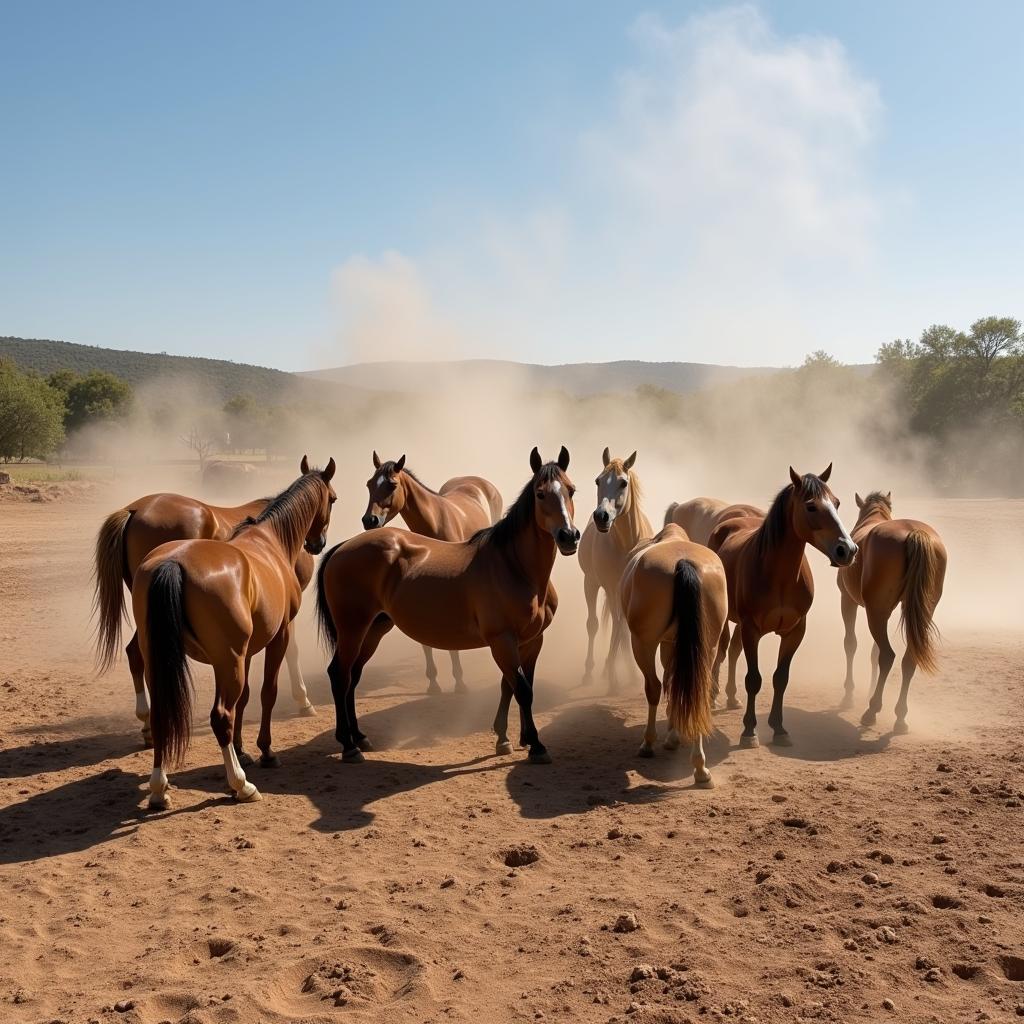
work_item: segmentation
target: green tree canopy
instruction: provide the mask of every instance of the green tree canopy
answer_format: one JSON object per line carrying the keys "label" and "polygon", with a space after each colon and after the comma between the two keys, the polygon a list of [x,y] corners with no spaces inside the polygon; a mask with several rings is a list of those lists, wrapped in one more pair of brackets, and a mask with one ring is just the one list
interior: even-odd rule
{"label": "green tree canopy", "polygon": [[0,359],[0,458],[7,463],[13,459],[44,458],[49,455],[62,443],[64,435],[63,424],[64,409],[63,396],[38,375],[21,373],[12,363]]}
{"label": "green tree canopy", "polygon": [[130,411],[132,402],[132,389],[124,380],[104,371],[93,371],[81,377],[69,379],[65,376],[66,371],[57,371],[50,379],[60,378],[60,384],[66,384],[66,410],[65,427],[69,433],[92,423],[121,419]]}

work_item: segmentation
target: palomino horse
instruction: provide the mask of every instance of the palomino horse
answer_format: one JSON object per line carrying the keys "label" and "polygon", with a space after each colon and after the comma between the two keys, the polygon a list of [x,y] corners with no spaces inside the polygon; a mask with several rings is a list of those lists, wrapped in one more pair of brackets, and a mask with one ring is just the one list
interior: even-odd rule
{"label": "palomino horse", "polygon": [[[407,467],[405,454],[397,461],[382,462],[375,450],[373,454],[374,474],[367,482],[369,497],[367,509],[362,519],[364,529],[380,528],[401,515],[409,529],[421,535],[448,541],[466,541],[476,532],[493,524],[502,514],[502,498],[495,486],[481,477],[467,476],[448,479],[437,492],[429,488]],[[424,646],[429,694],[441,694],[432,648]],[[450,651],[456,693],[466,692],[459,652]]]}
{"label": "palomino horse", "polygon": [[907,646],[902,662],[902,686],[896,706],[895,734],[907,733],[908,688],[917,667],[932,674],[937,668],[934,647],[937,632],[932,619],[942,593],[948,553],[934,528],[918,520],[892,519],[891,493],[871,492],[864,501],[856,494],[859,515],[852,534],[860,549],[860,558],[837,573],[845,630],[846,673],[844,707],[853,703],[853,661],[857,646],[856,623],[858,605],[864,607],[874,644],[872,655],[873,695],[861,721],[866,726],[873,725],[881,708],[884,688],[896,656],[888,637],[888,622],[897,604],[902,605],[902,620]]}
{"label": "palomino horse", "polygon": [[191,675],[186,656],[213,666],[216,690],[209,722],[222,750],[229,787],[241,802],[260,799],[257,788],[247,780],[233,744],[236,707],[248,683],[249,664],[253,655],[266,648],[261,725],[257,740],[263,766],[276,764],[271,743],[271,714],[276,697],[278,672],[289,642],[290,625],[300,605],[301,592],[295,567],[304,549],[311,554],[322,552],[335,495],[330,483],[336,468],[332,458],[324,470],[311,470],[305,456],[301,463],[302,476],[275,498],[258,515],[239,523],[229,540],[196,540],[173,542],[159,546],[143,560],[133,582],[132,601],[152,704],[154,762],[150,785],[150,807],[161,808],[167,806],[165,760],[179,762],[189,743],[192,712]]}
{"label": "palomino horse", "polygon": [[584,589],[588,612],[587,621],[588,645],[583,682],[584,686],[591,681],[594,665],[594,646],[598,630],[597,601],[599,592],[603,587],[605,594],[605,613],[611,618],[612,630],[605,668],[611,694],[618,691],[618,659],[626,628],[618,593],[623,572],[637,543],[652,536],[654,530],[641,508],[641,489],[633,468],[637,455],[635,451],[625,460],[611,458],[607,447],[602,455],[604,468],[597,478],[597,506],[580,542],[579,561],[584,574]]}
{"label": "palomino horse", "polygon": [[371,530],[332,549],[321,561],[317,578],[317,609],[322,635],[333,651],[329,672],[337,715],[336,738],[343,748],[343,761],[363,761],[354,695],[361,673],[383,637],[394,626],[419,643],[443,650],[464,650],[488,647],[502,674],[502,694],[494,724],[498,754],[512,751],[507,734],[508,711],[513,695],[519,705],[521,722],[520,744],[530,748],[529,760],[546,764],[551,759],[539,737],[532,715],[534,673],[544,634],[556,611],[557,597],[550,580],[557,550],[568,556],[576,552],[580,536],[573,523],[573,486],[566,474],[570,455],[563,446],[557,462],[544,464],[535,447],[529,459],[533,476],[501,521],[463,542],[448,542],[392,528]]}
{"label": "palomino horse", "polygon": [[[101,527],[96,539],[94,570],[97,659],[98,670],[105,673],[113,664],[120,646],[122,623],[125,617],[124,587],[131,588],[135,571],[148,554],[159,545],[172,541],[207,539],[225,540],[242,520],[258,515],[270,501],[265,497],[237,507],[212,506],[197,499],[171,493],[158,493],[141,498],[110,514]],[[145,747],[152,746],[149,703],[144,682],[143,659],[135,631],[125,649],[136,695],[136,716],[141,722]],[[309,699],[301,670],[297,645],[293,636],[286,653],[293,698],[304,715],[315,716],[315,709]],[[312,577],[314,566],[312,557],[303,552],[295,565],[300,586],[303,591]],[[236,747],[241,743],[240,723],[236,730]]]}
{"label": "palomino horse", "polygon": [[781,636],[777,666],[773,678],[774,696],[769,720],[776,745],[791,745],[783,723],[783,702],[792,660],[805,634],[807,613],[813,601],[813,580],[804,550],[809,543],[827,556],[834,567],[850,565],[858,549],[838,517],[838,501],[827,485],[832,465],[818,476],[811,474],[800,476],[790,467],[791,482],[780,491],[766,515],[724,519],[710,537],[710,547],[720,554],[728,578],[730,620],[737,624],[747,665],[745,681],[747,704],[740,746],[757,747],[755,703],[762,684],[757,659],[760,638],[771,631]]}
{"label": "palomino horse", "polygon": [[656,666],[656,655],[660,648],[670,730],[664,746],[672,751],[678,746],[680,733],[692,742],[691,759],[697,785],[711,782],[703,748],[703,736],[712,732],[711,713],[714,668],[718,664],[717,651],[727,621],[728,597],[725,571],[719,556],[705,546],[691,542],[677,524],[668,524],[652,540],[640,543],[623,574],[618,596],[630,631],[633,654],[644,677],[649,716],[639,756],[651,757],[656,739],[656,717],[662,689]]}

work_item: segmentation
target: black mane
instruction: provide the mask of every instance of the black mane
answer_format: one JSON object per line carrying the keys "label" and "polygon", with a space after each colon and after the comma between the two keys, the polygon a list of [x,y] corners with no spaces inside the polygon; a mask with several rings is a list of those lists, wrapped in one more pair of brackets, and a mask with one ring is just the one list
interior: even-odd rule
{"label": "black mane", "polygon": [[[788,500],[795,490],[795,485],[791,483],[778,492],[757,534],[757,552],[759,557],[763,557],[782,543],[789,524],[787,510]],[[805,474],[801,479],[800,496],[805,499],[815,499],[824,497],[827,492],[826,487],[822,480],[813,474]]]}
{"label": "black mane", "polygon": [[324,484],[319,469],[312,469],[270,500],[264,509],[256,516],[248,516],[235,527],[229,539],[234,539],[250,527],[262,524],[271,524],[286,546],[292,546],[308,528],[306,518],[311,519],[320,503],[320,486]]}
{"label": "black mane", "polygon": [[477,531],[470,539],[470,543],[493,544],[500,550],[507,550],[512,544],[516,535],[530,523],[534,514],[534,491],[537,484],[557,481],[563,473],[556,462],[544,464],[525,486],[515,501],[508,509],[503,517],[495,524]]}

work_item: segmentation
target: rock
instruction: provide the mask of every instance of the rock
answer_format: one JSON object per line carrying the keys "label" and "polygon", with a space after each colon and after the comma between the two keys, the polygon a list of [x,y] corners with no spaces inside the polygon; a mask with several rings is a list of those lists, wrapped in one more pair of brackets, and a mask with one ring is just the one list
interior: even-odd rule
{"label": "rock", "polygon": [[625,832],[617,826],[616,826],[608,830],[607,837],[610,840],[615,840],[625,837]]}
{"label": "rock", "polygon": [[114,1010],[119,1013],[125,1013],[135,1008],[135,1004],[133,1000],[123,1000],[114,1004]]}
{"label": "rock", "polygon": [[873,872],[866,872],[862,877],[862,881],[867,885],[877,885],[879,882],[879,876]]}
{"label": "rock", "polygon": [[632,971],[630,977],[630,982],[638,982],[648,980],[655,977],[655,969],[651,966],[647,964],[637,964]]}
{"label": "rock", "polygon": [[948,842],[948,837],[944,834],[937,834],[932,836],[931,843],[933,845],[940,845],[944,844]]}
{"label": "rock", "polygon": [[218,958],[222,957],[231,951],[236,946],[234,941],[224,937],[215,936],[208,939],[208,944],[209,954],[211,958]]}
{"label": "rock", "polygon": [[882,1000],[882,1008],[890,1012],[895,1012],[895,1004],[892,999],[886,998]]}
{"label": "rock", "polygon": [[614,924],[612,930],[617,933],[629,933],[637,930],[641,927],[635,912],[630,912],[619,915]]}
{"label": "rock", "polygon": [[894,944],[897,940],[896,930],[889,926],[883,926],[878,929],[877,935],[880,941],[889,944]]}
{"label": "rock", "polygon": [[540,854],[536,847],[532,845],[521,845],[505,851],[503,857],[504,864],[509,867],[514,868],[526,866],[537,862],[540,858]]}
{"label": "rock", "polygon": [[934,983],[942,981],[942,970],[937,967],[931,967],[924,976],[926,981]]}
{"label": "rock", "polygon": [[927,970],[935,966],[935,965],[929,958],[922,956],[918,956],[916,959],[915,966],[917,970]]}
{"label": "rock", "polygon": [[441,889],[445,889],[450,888],[454,886],[456,881],[454,877],[449,875],[442,879],[440,886]]}

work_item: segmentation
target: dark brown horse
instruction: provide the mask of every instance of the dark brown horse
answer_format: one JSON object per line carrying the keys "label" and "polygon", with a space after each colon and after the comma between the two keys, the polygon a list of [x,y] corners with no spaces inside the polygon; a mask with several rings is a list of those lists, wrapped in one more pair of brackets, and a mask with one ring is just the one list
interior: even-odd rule
{"label": "dark brown horse", "polygon": [[855,563],[839,570],[838,577],[844,626],[847,666],[843,707],[853,703],[853,660],[857,648],[856,621],[858,607],[864,607],[874,644],[872,654],[872,697],[861,721],[866,727],[874,724],[882,705],[884,687],[896,657],[888,636],[888,622],[897,605],[902,606],[902,620],[907,646],[902,662],[902,686],[896,706],[895,734],[906,734],[907,697],[912,677],[918,667],[929,673],[936,671],[934,613],[942,593],[948,553],[934,528],[921,521],[892,518],[891,493],[871,492],[865,500],[855,495],[859,513],[852,535],[861,552]]}
{"label": "dark brown horse", "polygon": [[354,693],[363,669],[385,634],[395,626],[418,643],[449,651],[488,647],[502,674],[502,695],[494,725],[498,754],[512,751],[507,734],[508,711],[513,695],[519,705],[521,721],[520,744],[530,746],[530,761],[546,763],[550,758],[541,742],[532,715],[534,673],[545,631],[555,612],[558,600],[550,580],[557,550],[568,556],[576,552],[580,535],[573,523],[573,486],[566,474],[570,455],[563,446],[557,462],[544,464],[535,447],[529,459],[533,476],[502,520],[463,542],[447,542],[392,528],[373,529],[336,547],[322,559],[317,576],[317,608],[322,634],[333,651],[329,671],[337,718],[336,737],[343,749],[343,761],[362,762],[361,744],[367,739],[358,727]]}
{"label": "dark brown horse", "polygon": [[233,744],[236,707],[247,686],[251,657],[266,648],[261,725],[257,741],[264,766],[276,764],[271,741],[271,715],[277,692],[277,675],[289,641],[290,626],[302,600],[295,567],[303,550],[315,555],[323,549],[335,495],[330,483],[336,468],[332,458],[324,470],[311,470],[305,457],[301,464],[302,476],[269,503],[257,516],[241,522],[228,540],[197,540],[173,542],[156,547],[142,562],[132,583],[132,602],[152,705],[154,764],[150,784],[150,807],[165,808],[168,782],[163,762],[180,760],[188,746],[192,714],[191,677],[187,657],[213,666],[216,691],[209,721],[222,751],[229,785],[241,802],[259,799],[257,788],[247,780]]}
{"label": "dark brown horse", "polygon": [[[407,467],[404,453],[399,460],[382,462],[375,450],[373,454],[374,473],[366,483],[369,494],[367,509],[362,519],[363,528],[368,530],[384,526],[400,515],[412,532],[440,540],[463,541],[495,522],[501,516],[502,498],[496,487],[483,477],[467,476],[448,479],[437,492],[426,485]],[[437,681],[437,670],[431,648],[424,646],[429,694],[442,693]],[[456,693],[466,692],[459,651],[450,651]]]}
{"label": "dark brown horse", "polygon": [[[130,590],[135,572],[146,556],[159,545],[173,541],[206,539],[226,540],[241,521],[259,514],[271,499],[261,498],[236,507],[220,507],[174,493],[156,493],[136,500],[107,516],[97,535],[94,558],[94,613],[96,620],[97,666],[101,673],[111,668],[120,647],[122,624],[126,616],[124,595],[126,587]],[[149,702],[144,683],[143,660],[136,631],[125,649],[136,695],[136,716],[142,724],[143,741],[146,747],[152,746]],[[293,695],[301,714],[315,716],[315,709],[309,699],[300,667],[298,648],[293,636],[286,654]],[[312,577],[314,566],[313,558],[304,551],[297,560],[296,567],[300,588],[304,590]],[[240,716],[235,732],[236,748],[241,749]]]}
{"label": "dark brown horse", "polygon": [[740,746],[757,747],[755,703],[762,684],[757,660],[759,641],[770,631],[781,637],[777,666],[773,678],[774,695],[769,721],[777,745],[791,745],[783,723],[783,702],[792,660],[805,634],[806,616],[813,601],[813,579],[804,552],[808,543],[825,554],[833,566],[850,565],[858,549],[838,517],[839,502],[827,485],[832,465],[818,476],[811,474],[800,476],[790,467],[791,482],[778,493],[767,515],[727,518],[712,533],[709,546],[720,555],[727,574],[729,597],[729,617],[739,629],[747,666],[745,681],[747,704]]}

